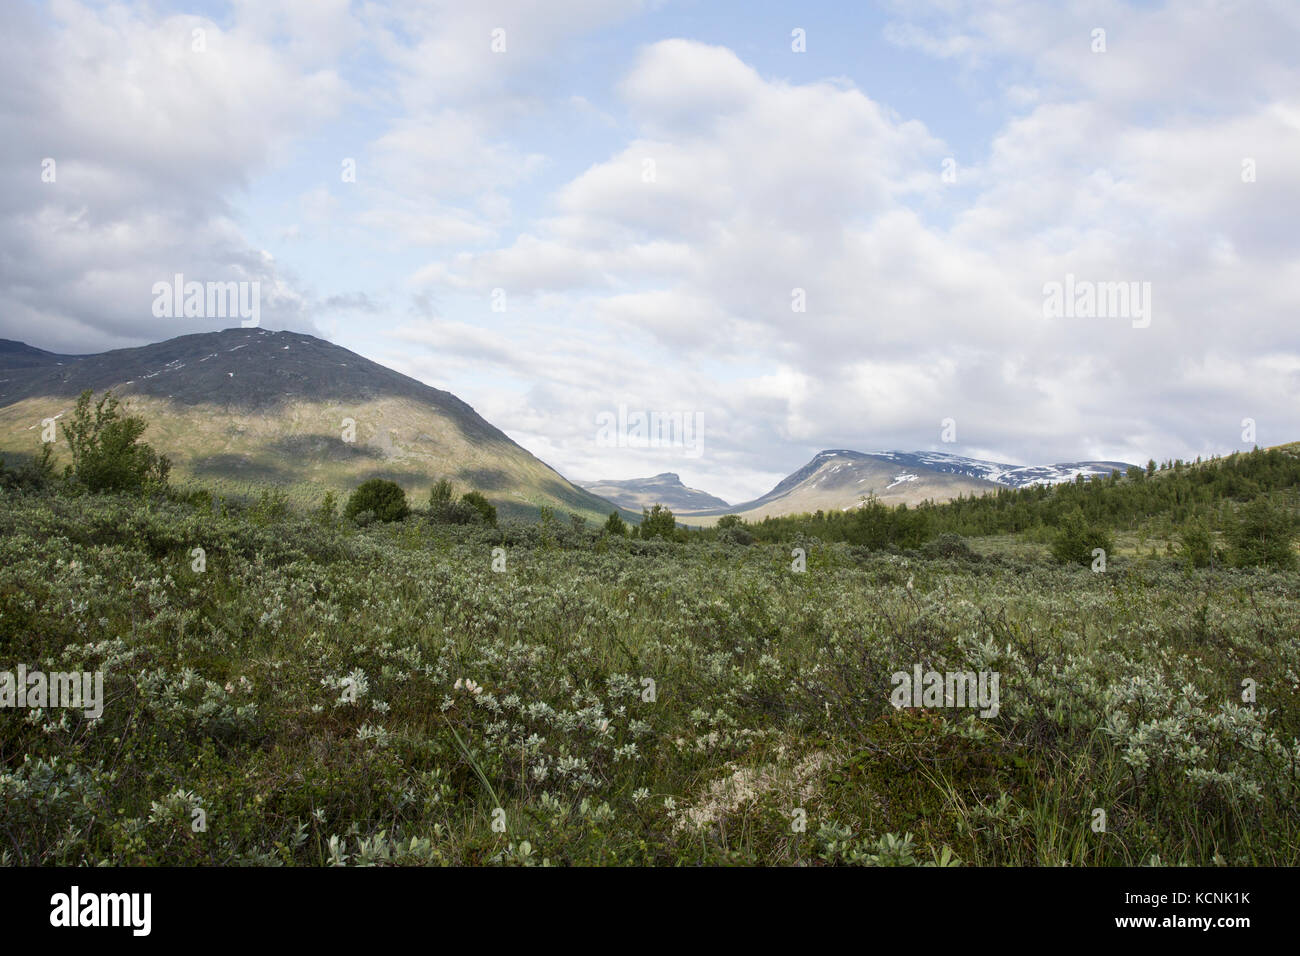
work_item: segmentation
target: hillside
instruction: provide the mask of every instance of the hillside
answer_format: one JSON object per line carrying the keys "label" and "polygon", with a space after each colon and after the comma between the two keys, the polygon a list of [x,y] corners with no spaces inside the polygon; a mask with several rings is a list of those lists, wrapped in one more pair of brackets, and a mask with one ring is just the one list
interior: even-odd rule
{"label": "hillside", "polygon": [[419,503],[437,477],[449,477],[459,492],[478,488],[506,515],[531,516],[542,506],[602,521],[614,506],[573,484],[518,445],[460,399],[316,337],[299,333],[236,328],[183,336],[152,345],[85,356],[61,356],[7,340],[0,348],[0,454],[30,454],[37,448],[42,420],[68,414],[77,395],[87,387],[99,393],[110,388],[150,424],[144,439],[172,459],[174,481],[194,479],[225,493],[250,493],[254,484],[271,483],[282,487],[300,504],[316,503],[328,488],[343,493],[372,476],[396,480]]}

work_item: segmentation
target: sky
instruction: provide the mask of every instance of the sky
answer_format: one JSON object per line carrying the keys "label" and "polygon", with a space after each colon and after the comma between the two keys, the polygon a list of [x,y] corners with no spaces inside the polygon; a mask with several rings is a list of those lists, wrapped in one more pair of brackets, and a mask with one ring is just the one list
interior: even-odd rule
{"label": "sky", "polygon": [[[240,324],[227,317],[157,315],[158,281],[258,282],[261,327],[313,333],[458,396],[521,444],[574,481],[668,473],[733,503],[760,495],[823,448],[935,450],[1017,464],[1207,456],[1300,439],[1300,3],[1272,2],[739,2],[694,0],[246,1],[176,4],[13,0],[0,42],[0,336],[68,354],[127,347]],[[599,428],[622,410],[700,422],[701,439],[640,448]]]}

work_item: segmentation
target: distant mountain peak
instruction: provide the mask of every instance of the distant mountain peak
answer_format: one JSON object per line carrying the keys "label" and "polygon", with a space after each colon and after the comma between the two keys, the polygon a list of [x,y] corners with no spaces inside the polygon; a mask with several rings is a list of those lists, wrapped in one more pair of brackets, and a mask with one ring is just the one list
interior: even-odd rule
{"label": "distant mountain peak", "polygon": [[577,484],[586,490],[609,500],[621,507],[636,511],[659,504],[675,512],[702,511],[729,508],[726,501],[705,492],[685,486],[677,473],[665,472],[647,478],[614,480],[608,479]]}

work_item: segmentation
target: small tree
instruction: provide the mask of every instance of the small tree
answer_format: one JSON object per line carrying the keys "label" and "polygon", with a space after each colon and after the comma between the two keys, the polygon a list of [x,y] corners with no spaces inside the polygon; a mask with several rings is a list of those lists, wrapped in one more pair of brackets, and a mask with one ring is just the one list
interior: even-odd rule
{"label": "small tree", "polygon": [[390,522],[404,519],[409,512],[405,492],[398,484],[390,480],[375,478],[364,482],[354,490],[344,509],[344,517],[355,520],[364,512],[372,512],[376,520]]}
{"label": "small tree", "polygon": [[477,491],[471,491],[462,495],[461,501],[474,509],[486,523],[493,526],[497,525],[497,509],[483,494]]}
{"label": "small tree", "polygon": [[93,492],[138,491],[150,486],[165,486],[170,469],[170,461],[139,439],[148,426],[141,417],[122,415],[117,398],[109,390],[91,409],[92,391],[87,389],[79,397],[70,420],[63,425],[65,437],[72,455],[72,463],[68,469],[71,476]]}
{"label": "small tree", "polygon": [[614,511],[610,515],[603,527],[604,532],[615,536],[624,537],[628,535],[628,526],[618,511]]}
{"label": "small tree", "polygon": [[330,524],[335,521],[337,513],[337,496],[333,490],[328,490],[325,495],[315,514],[316,519],[321,523]]}
{"label": "small tree", "polygon": [[1292,543],[1296,535],[1296,519],[1285,507],[1274,505],[1261,496],[1241,508],[1227,534],[1230,546],[1228,554],[1229,563],[1237,567],[1260,566],[1280,568],[1294,568],[1297,563]]}
{"label": "small tree", "polygon": [[1051,547],[1052,553],[1058,562],[1089,566],[1094,559],[1093,554],[1094,549],[1101,549],[1109,555],[1113,550],[1113,542],[1109,532],[1099,527],[1088,525],[1080,508],[1074,508],[1062,521]]}
{"label": "small tree", "polygon": [[1180,552],[1192,566],[1198,568],[1212,566],[1214,558],[1214,536],[1202,521],[1194,521],[1189,523],[1180,534]]}
{"label": "small tree", "polygon": [[673,513],[659,504],[655,504],[651,510],[643,509],[642,521],[640,525],[640,538],[647,539],[653,537],[660,537],[670,541],[675,539],[676,522]]}
{"label": "small tree", "polygon": [[437,512],[451,502],[453,498],[453,489],[449,479],[441,478],[431,487],[429,498],[429,507],[431,511]]}

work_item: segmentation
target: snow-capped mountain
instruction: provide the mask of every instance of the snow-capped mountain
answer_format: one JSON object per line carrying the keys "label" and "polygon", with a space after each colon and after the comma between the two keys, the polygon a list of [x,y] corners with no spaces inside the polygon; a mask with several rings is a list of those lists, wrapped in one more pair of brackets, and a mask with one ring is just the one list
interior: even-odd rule
{"label": "snow-capped mountain", "polygon": [[1131,466],[1125,462],[1091,461],[1026,466],[980,460],[945,453],[884,451],[871,454],[845,449],[823,450],[766,494],[754,500],[730,507],[678,511],[679,516],[706,525],[725,513],[738,514],[749,520],[760,520],[765,517],[857,508],[868,496],[890,505],[948,501],[957,497],[987,494],[1002,488],[1018,488],[1036,484],[1055,484],[1074,480],[1077,476],[1104,477],[1114,470],[1125,471]]}
{"label": "snow-capped mountain", "polygon": [[[1025,466],[979,460],[940,452],[911,452],[881,451],[870,456],[894,461],[903,469],[921,465],[938,471],[987,480],[1005,486],[1018,488],[1036,484],[1051,485],[1074,481],[1080,474],[1086,478],[1107,476],[1115,469],[1122,474],[1133,465],[1116,461],[1085,461]],[[841,452],[823,452],[822,455],[835,455]]]}

